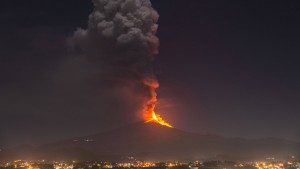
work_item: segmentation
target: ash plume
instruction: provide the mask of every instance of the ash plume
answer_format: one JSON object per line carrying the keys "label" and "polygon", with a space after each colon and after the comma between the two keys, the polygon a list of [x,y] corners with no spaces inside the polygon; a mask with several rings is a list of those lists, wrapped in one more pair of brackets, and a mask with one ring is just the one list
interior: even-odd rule
{"label": "ash plume", "polygon": [[70,39],[70,43],[74,50],[82,56],[85,60],[91,64],[98,70],[97,77],[101,83],[99,87],[115,97],[120,98],[126,104],[134,105],[134,112],[140,119],[153,110],[156,102],[156,94],[155,89],[159,86],[153,71],[152,63],[154,59],[154,55],[158,53],[159,40],[155,35],[158,27],[157,23],[159,16],[157,12],[152,7],[150,0],[92,0],[94,7],[93,12],[89,15],[88,26],[86,29],[79,28]]}

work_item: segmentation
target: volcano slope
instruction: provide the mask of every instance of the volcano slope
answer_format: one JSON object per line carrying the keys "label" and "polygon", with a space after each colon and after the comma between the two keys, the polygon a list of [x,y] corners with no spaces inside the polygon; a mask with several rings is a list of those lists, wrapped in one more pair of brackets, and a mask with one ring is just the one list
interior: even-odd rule
{"label": "volcano slope", "polygon": [[284,158],[299,154],[300,150],[300,144],[292,141],[274,138],[255,139],[233,138],[229,138],[216,135],[195,133],[186,132],[175,128],[171,128],[160,125],[156,123],[147,123],[139,122],[101,133],[82,137],[74,138],[58,142],[47,144],[36,148],[32,148],[31,153],[27,149],[25,153],[17,150],[19,149],[8,150],[0,153],[6,153],[13,154],[22,159],[29,157],[36,159],[61,160],[120,160],[127,156],[133,156],[139,159],[148,160],[183,160],[202,159],[235,160],[251,160],[262,159],[268,156],[272,156],[280,158]]}

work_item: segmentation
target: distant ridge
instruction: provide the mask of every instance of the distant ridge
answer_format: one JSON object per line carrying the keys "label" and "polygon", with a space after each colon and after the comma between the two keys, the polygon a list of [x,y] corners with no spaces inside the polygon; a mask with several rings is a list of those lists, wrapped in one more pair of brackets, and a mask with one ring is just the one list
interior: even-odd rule
{"label": "distant ridge", "polygon": [[261,159],[270,156],[280,158],[287,158],[300,155],[300,144],[295,142],[275,138],[253,139],[253,140],[241,138],[227,138],[216,135],[193,133],[187,132],[174,128],[170,128],[154,123],[147,123],[139,122],[97,134],[90,135],[61,141],[48,144],[38,147],[22,147],[0,152],[0,161],[4,153],[9,154],[11,158],[30,159],[65,160],[122,160],[127,156],[133,156],[139,159],[152,160],[169,160],[208,159],[206,158],[225,160],[250,160]]}

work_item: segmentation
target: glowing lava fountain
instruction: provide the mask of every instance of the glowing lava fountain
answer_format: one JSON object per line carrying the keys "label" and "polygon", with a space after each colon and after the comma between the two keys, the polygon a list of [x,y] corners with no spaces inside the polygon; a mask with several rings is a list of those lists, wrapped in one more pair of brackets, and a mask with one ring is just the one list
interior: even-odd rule
{"label": "glowing lava fountain", "polygon": [[152,118],[145,122],[145,123],[154,122],[168,127],[172,128],[174,127],[169,124],[170,123],[165,122],[159,114],[156,114],[153,110],[152,114]]}
{"label": "glowing lava fountain", "polygon": [[150,99],[147,100],[144,106],[144,113],[145,123],[153,122],[156,123],[160,124],[167,127],[173,128],[174,127],[165,121],[163,119],[160,114],[155,113],[154,109],[157,102],[157,95],[156,90],[159,86],[159,84],[156,80],[150,79],[144,81],[144,84],[149,87],[151,92],[150,91],[151,96]]}

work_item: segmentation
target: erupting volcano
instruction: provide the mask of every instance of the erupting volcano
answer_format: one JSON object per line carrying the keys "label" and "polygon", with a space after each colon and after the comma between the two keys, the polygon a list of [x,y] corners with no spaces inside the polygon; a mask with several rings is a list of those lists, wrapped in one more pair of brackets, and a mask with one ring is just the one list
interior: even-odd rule
{"label": "erupting volcano", "polygon": [[[120,0],[116,1],[98,0],[93,0],[94,8],[93,12],[89,15],[88,28],[84,29],[79,28],[74,34],[70,40],[71,44],[85,60],[95,66],[96,70],[100,69],[98,77],[105,80],[101,86],[108,94],[108,99],[112,96],[116,98],[115,100],[125,100],[116,107],[129,107],[126,111],[134,113],[134,117],[141,119],[142,117],[145,122],[154,122],[169,127],[173,126],[164,121],[160,115],[155,113],[154,109],[157,102],[157,96],[156,89],[160,86],[155,75],[153,63],[154,57],[159,51],[159,40],[156,35],[158,27],[157,22],[159,18],[159,14],[153,9],[150,0]],[[116,110],[116,114],[121,113]]]}
{"label": "erupting volcano", "polygon": [[165,121],[164,121],[162,117],[154,111],[156,103],[157,103],[157,95],[156,90],[159,86],[159,83],[155,80],[151,79],[153,80],[148,80],[144,81],[144,84],[150,88],[150,99],[145,102],[143,113],[144,113],[145,123],[153,122],[172,128],[174,127],[168,123]]}

